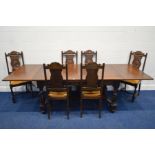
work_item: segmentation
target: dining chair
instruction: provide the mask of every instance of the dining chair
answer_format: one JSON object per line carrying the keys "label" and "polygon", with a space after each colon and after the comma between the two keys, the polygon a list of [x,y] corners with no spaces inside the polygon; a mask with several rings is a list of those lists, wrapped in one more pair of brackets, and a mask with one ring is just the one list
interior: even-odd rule
{"label": "dining chair", "polygon": [[[73,65],[78,63],[78,52],[77,51],[75,52],[71,50],[66,50],[68,51],[61,51],[61,57],[63,66],[65,64],[71,65],[69,64]],[[67,85],[69,86],[72,93],[78,93],[79,89],[79,86],[76,84],[72,85],[74,84],[69,84],[71,85]]]}
{"label": "dining chair", "polygon": [[[21,66],[24,66],[24,59],[23,52],[21,52],[13,51],[9,53],[5,53],[5,56],[7,68],[8,74],[10,74],[14,71],[19,70],[17,69]],[[16,103],[15,92],[13,90],[14,87],[25,85],[26,87],[26,91],[28,91],[28,85],[30,86],[30,90],[32,93],[32,81],[10,81],[10,87],[12,98],[12,102],[15,103]]]}
{"label": "dining chair", "polygon": [[81,51],[81,63],[83,64],[87,64],[91,62],[96,62],[97,64],[97,51],[87,50],[85,51]]}
{"label": "dining chair", "polygon": [[[103,97],[104,97],[103,86],[104,72],[105,64],[100,65],[95,62],[92,62],[85,65],[82,65],[81,63],[81,83],[80,100],[80,117],[84,116],[83,115],[83,100],[99,100],[99,118],[101,118],[102,105]],[[98,76],[98,71],[101,70],[102,72],[100,79]]]}
{"label": "dining chair", "polygon": [[[45,102],[47,106],[48,118],[49,120],[51,116],[51,114],[52,102],[56,100],[57,101],[62,100],[66,101],[66,105],[67,119],[69,119],[69,90],[66,84],[67,84],[68,78],[68,71],[67,64],[64,66],[57,62],[54,62],[50,64],[43,64],[44,74],[45,79],[46,93],[46,100]],[[66,79],[63,79],[62,72],[64,72],[65,70],[65,75]],[[48,79],[48,75],[49,73],[49,77]]]}
{"label": "dining chair", "polygon": [[[136,69],[144,71],[145,66],[147,57],[147,53],[146,53],[139,51],[131,51],[129,57],[129,59],[128,64],[132,64]],[[141,86],[141,80],[124,80],[120,82],[125,84],[125,88],[124,88],[127,93],[126,89],[126,85],[129,85],[134,87],[134,92],[132,94],[132,102],[134,102],[135,98],[138,95],[139,97]],[[138,88],[138,94],[137,92],[137,86]]]}

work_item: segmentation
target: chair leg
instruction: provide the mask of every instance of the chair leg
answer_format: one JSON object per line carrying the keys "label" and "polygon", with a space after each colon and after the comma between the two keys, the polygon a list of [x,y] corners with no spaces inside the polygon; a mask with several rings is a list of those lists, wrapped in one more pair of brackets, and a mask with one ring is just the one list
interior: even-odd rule
{"label": "chair leg", "polygon": [[67,119],[69,119],[69,100],[67,98]]}
{"label": "chair leg", "polygon": [[123,83],[121,90],[120,88],[121,91],[125,91],[126,93],[126,83]]}
{"label": "chair leg", "polygon": [[48,115],[48,119],[50,119],[51,115],[51,104],[49,103],[47,103],[47,107]]}
{"label": "chair leg", "polygon": [[138,90],[138,95],[139,97],[141,87],[141,83],[139,83]]}
{"label": "chair leg", "polygon": [[33,92],[32,83],[30,83],[30,90],[32,94]]}
{"label": "chair leg", "polygon": [[135,86],[134,92],[132,96],[132,101],[133,103],[135,99],[137,86]]}
{"label": "chair leg", "polygon": [[126,92],[126,83],[124,88],[125,90]]}
{"label": "chair leg", "polygon": [[45,99],[44,94],[40,94],[40,111],[44,114],[45,114],[47,110],[46,109],[46,103]]}
{"label": "chair leg", "polygon": [[27,93],[28,91],[28,85],[27,84],[25,85],[26,91]]}
{"label": "chair leg", "polygon": [[83,115],[83,102],[81,98],[80,100],[80,115],[81,119]]}
{"label": "chair leg", "polygon": [[11,85],[10,87],[12,98],[12,102],[15,103],[16,103],[14,91],[13,93],[13,87]]}
{"label": "chair leg", "polygon": [[31,96],[34,97],[35,96],[33,92],[32,81],[30,84],[30,88]]}
{"label": "chair leg", "polygon": [[99,118],[101,118],[102,105],[102,99],[100,99],[99,102]]}

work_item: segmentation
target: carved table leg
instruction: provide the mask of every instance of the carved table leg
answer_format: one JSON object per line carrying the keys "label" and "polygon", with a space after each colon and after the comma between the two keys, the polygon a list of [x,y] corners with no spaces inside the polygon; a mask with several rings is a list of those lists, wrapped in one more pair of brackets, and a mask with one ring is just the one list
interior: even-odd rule
{"label": "carved table leg", "polygon": [[46,113],[46,109],[45,98],[43,90],[44,84],[45,86],[44,81],[37,81],[37,86],[39,89],[40,105],[40,110],[44,115]]}
{"label": "carved table leg", "polygon": [[111,112],[115,112],[117,108],[117,94],[120,83],[120,81],[113,81],[112,84],[113,89],[113,93],[112,98],[109,99],[108,97],[107,99],[109,109]]}

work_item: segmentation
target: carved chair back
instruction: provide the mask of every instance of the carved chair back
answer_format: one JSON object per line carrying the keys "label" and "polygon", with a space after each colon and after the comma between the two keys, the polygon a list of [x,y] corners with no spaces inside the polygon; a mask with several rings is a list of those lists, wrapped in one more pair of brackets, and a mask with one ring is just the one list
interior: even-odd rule
{"label": "carved chair back", "polygon": [[140,67],[143,72],[145,67],[147,57],[147,53],[144,53],[140,51],[136,51],[136,52],[131,51],[130,54],[128,64],[132,64],[135,68],[140,69]]}
{"label": "carved chair back", "polygon": [[[48,88],[63,88],[64,86],[64,80],[62,75],[62,71],[65,70],[66,76],[66,82],[68,79],[68,73],[67,64],[64,66],[57,62],[54,62],[50,64],[45,65],[47,64],[43,64],[44,74],[46,85],[46,90],[48,90]],[[47,70],[50,74],[50,81],[49,83],[48,76]],[[50,83],[50,87],[49,85]]]}
{"label": "carved chair back", "polygon": [[103,65],[98,64],[95,62],[91,62],[93,63],[89,63],[85,65],[82,65],[81,63],[81,84],[83,80],[83,71],[85,68],[86,72],[86,76],[85,81],[86,81],[85,85],[86,87],[90,87],[94,88],[98,86],[98,82],[99,78],[98,77],[98,72],[100,68],[102,71],[102,75],[100,81],[101,79],[101,84],[100,82],[101,86],[103,84],[104,70],[105,66],[104,62]]}
{"label": "carved chair back", "polygon": [[86,50],[88,51],[81,51],[81,63],[83,64],[87,64],[92,62],[96,62],[97,64],[97,51],[95,52],[91,50]]}
{"label": "carved chair back", "polygon": [[13,51],[9,53],[7,53],[9,54],[5,53],[5,57],[7,66],[8,74],[9,74],[13,71],[20,67],[22,65],[24,65],[24,61],[23,52],[21,51],[22,52]]}
{"label": "carved chair back", "polygon": [[[76,62],[77,65],[78,57],[78,52],[77,51],[75,52],[71,50],[66,51],[64,52],[65,51],[61,51],[62,64],[75,64],[74,59]],[[65,63],[64,61],[65,59]]]}

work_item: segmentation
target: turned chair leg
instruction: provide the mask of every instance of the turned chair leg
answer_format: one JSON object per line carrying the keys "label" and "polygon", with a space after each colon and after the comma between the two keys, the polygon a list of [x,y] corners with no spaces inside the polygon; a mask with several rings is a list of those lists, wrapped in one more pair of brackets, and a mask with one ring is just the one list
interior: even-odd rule
{"label": "turned chair leg", "polygon": [[100,99],[99,102],[99,118],[101,118],[102,105],[102,99]]}
{"label": "turned chair leg", "polygon": [[40,94],[40,111],[44,113],[45,114],[47,110],[46,101],[44,95],[45,94]]}
{"label": "turned chair leg", "polygon": [[136,94],[137,86],[135,86],[134,92],[132,98],[132,102],[134,102]]}
{"label": "turned chair leg", "polygon": [[51,104],[49,103],[47,103],[47,107],[48,115],[48,119],[50,119],[51,115]]}
{"label": "turned chair leg", "polygon": [[11,85],[10,87],[12,98],[12,102],[15,103],[16,103],[14,91],[13,93],[13,87]]}
{"label": "turned chair leg", "polygon": [[125,90],[126,92],[126,83],[124,88]]}
{"label": "turned chair leg", "polygon": [[69,119],[69,100],[67,100],[67,108],[66,106],[67,110],[67,119]]}
{"label": "turned chair leg", "polygon": [[32,93],[33,92],[32,83],[28,83],[25,85],[26,91],[27,92],[31,92]]}
{"label": "turned chair leg", "polygon": [[138,95],[139,97],[141,87],[141,83],[140,82],[138,89]]}
{"label": "turned chair leg", "polygon": [[32,81],[30,84],[30,88],[31,96],[34,97],[35,96],[33,92],[33,90]]}
{"label": "turned chair leg", "polygon": [[32,94],[33,92],[32,83],[30,83],[30,90]]}
{"label": "turned chair leg", "polygon": [[80,115],[81,119],[83,115],[83,102],[81,98],[80,100]]}
{"label": "turned chair leg", "polygon": [[27,84],[25,85],[26,91],[27,93],[28,91],[28,85]]}

